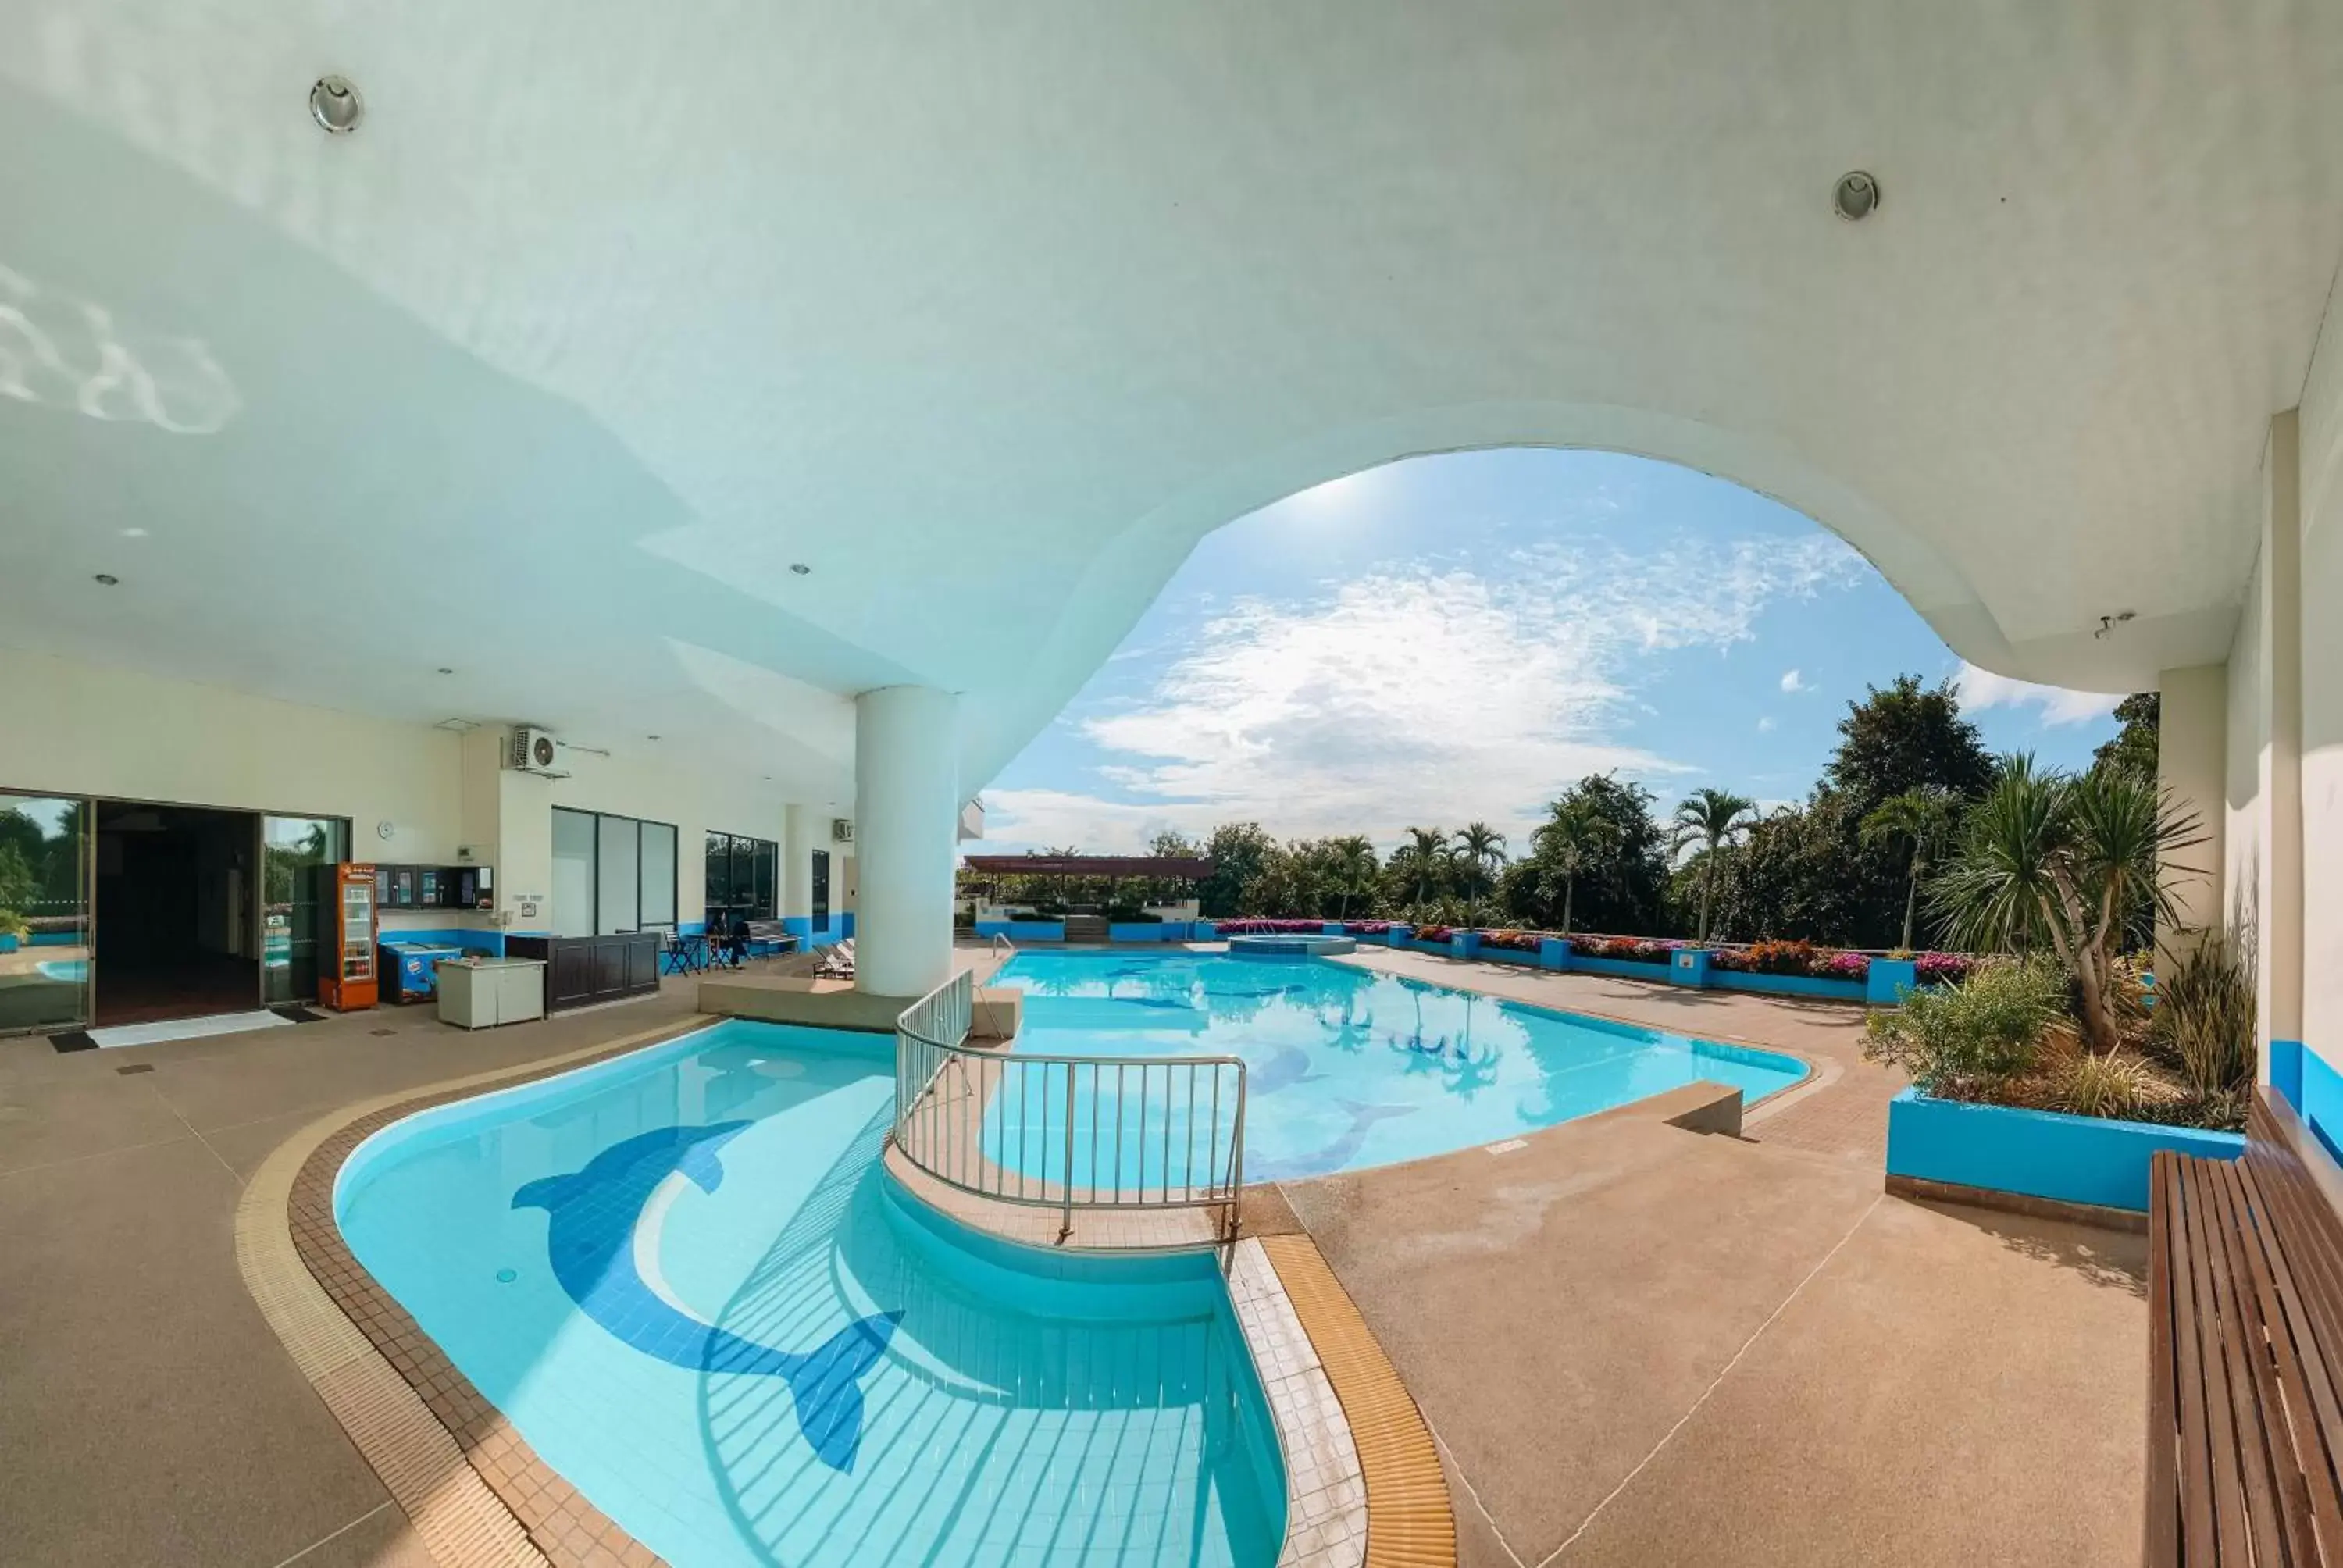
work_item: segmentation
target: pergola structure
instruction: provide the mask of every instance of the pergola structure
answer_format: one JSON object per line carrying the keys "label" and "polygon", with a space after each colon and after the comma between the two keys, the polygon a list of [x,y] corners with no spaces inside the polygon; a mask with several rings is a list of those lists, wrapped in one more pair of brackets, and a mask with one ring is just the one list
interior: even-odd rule
{"label": "pergola structure", "polygon": [[1216,868],[1214,860],[1199,857],[1022,855],[1019,856],[969,856],[964,859],[965,868],[983,880],[989,897],[997,879],[1009,877],[1039,877],[1067,881],[1105,879],[1111,904],[1115,889],[1125,880],[1184,882],[1192,885],[1212,877]]}

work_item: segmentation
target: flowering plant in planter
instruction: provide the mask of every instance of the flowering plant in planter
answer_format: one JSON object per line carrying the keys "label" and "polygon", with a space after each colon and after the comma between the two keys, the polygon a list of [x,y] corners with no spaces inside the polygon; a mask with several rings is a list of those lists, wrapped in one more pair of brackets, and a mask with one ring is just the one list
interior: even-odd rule
{"label": "flowering plant in planter", "polygon": [[1975,966],[1969,955],[1960,953],[1928,951],[1918,954],[1915,960],[1917,980],[1923,984],[1952,984],[1965,980]]}
{"label": "flowering plant in planter", "polygon": [[1483,940],[1483,946],[1511,950],[1534,952],[1539,951],[1541,938],[1538,933],[1513,929],[1501,929],[1484,933]]}
{"label": "flowering plant in planter", "polygon": [[1667,940],[1629,938],[1597,938],[1594,939],[1573,939],[1574,950],[1591,957],[1619,960],[1665,964],[1671,962],[1674,950],[1682,944]]}
{"label": "flowering plant in planter", "polygon": [[1867,954],[1843,950],[1828,954],[1823,958],[1815,972],[1823,978],[1860,981],[1867,979],[1871,960]]}
{"label": "flowering plant in planter", "polygon": [[1327,921],[1284,918],[1242,918],[1217,921],[1215,930],[1222,935],[1322,934]]}
{"label": "flowering plant in planter", "polygon": [[1346,933],[1356,936],[1378,936],[1387,934],[1392,927],[1392,921],[1378,920],[1345,920],[1344,927]]}
{"label": "flowering plant in planter", "polygon": [[1453,936],[1453,928],[1443,924],[1417,928],[1413,933],[1415,940],[1434,942],[1446,942]]}

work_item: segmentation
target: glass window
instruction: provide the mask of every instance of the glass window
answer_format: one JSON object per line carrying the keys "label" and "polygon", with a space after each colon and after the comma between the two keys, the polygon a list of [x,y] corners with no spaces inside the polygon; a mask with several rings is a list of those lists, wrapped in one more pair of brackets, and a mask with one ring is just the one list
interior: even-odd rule
{"label": "glass window", "polygon": [[94,955],[90,944],[88,886],[90,810],[81,799],[0,794],[0,1032],[70,1027],[85,1021]]}
{"label": "glass window", "polygon": [[272,1004],[310,1000],[317,995],[317,950],[329,869],[348,859],[349,824],[344,819],[272,817],[263,818],[262,978],[265,1001]]}
{"label": "glass window", "polygon": [[676,920],[678,890],[677,867],[677,829],[670,825],[646,822],[641,825],[640,920],[645,925],[672,926]]}
{"label": "glass window", "polygon": [[639,823],[634,819],[607,816],[598,818],[598,843],[597,934],[614,934],[637,930],[639,925]]}
{"label": "glass window", "polygon": [[707,837],[707,912],[711,927],[733,920],[772,920],[778,911],[779,846],[775,841],[711,831]]}
{"label": "glass window", "polygon": [[570,937],[590,936],[596,933],[595,896],[596,819],[593,814],[556,808],[553,811],[553,856],[551,926],[556,935]]}

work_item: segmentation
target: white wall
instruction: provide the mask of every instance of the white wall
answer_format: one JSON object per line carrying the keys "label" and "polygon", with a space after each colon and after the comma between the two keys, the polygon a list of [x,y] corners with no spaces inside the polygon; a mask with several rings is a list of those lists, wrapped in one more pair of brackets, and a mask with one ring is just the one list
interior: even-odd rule
{"label": "white wall", "polygon": [[2301,940],[2299,950],[2299,1039],[2331,1062],[2343,1064],[2343,323],[2336,319],[2340,297],[2329,300],[2325,334],[2306,385],[2298,426],[2299,457],[2299,769]]}
{"label": "white wall", "polygon": [[[0,648],[0,788],[351,819],[359,857],[417,861],[452,860],[460,838],[458,736],[435,729],[261,699],[215,686],[178,681]],[[392,822],[392,839],[376,837],[377,823]]]}
{"label": "white wall", "polygon": [[2180,908],[2177,931],[2159,922],[2158,950],[2172,953],[2185,945],[2185,933],[2218,924],[2222,919],[2225,876],[2224,839],[2227,827],[2227,674],[2225,665],[2164,670],[2159,676],[2158,782],[2177,808],[2196,817],[2204,842],[2167,868],[2166,885]]}
{"label": "white wall", "polygon": [[[226,689],[0,648],[0,789],[349,818],[356,859],[452,864],[461,845],[493,869],[499,925],[518,931],[552,929],[544,903],[533,917],[515,908],[521,896],[551,894],[551,810],[556,805],[672,823],[678,829],[678,920],[704,918],[704,837],[710,829],[782,840],[787,803],[771,785],[669,763],[652,752],[606,758],[568,749],[559,762],[572,776],[554,780],[502,767],[503,726],[487,725],[467,733],[276,701]],[[851,859],[833,858],[833,910],[850,909]],[[390,925],[466,925],[447,910],[387,916]],[[808,812],[827,834],[829,811]],[[390,838],[377,836],[377,824],[392,823]]]}

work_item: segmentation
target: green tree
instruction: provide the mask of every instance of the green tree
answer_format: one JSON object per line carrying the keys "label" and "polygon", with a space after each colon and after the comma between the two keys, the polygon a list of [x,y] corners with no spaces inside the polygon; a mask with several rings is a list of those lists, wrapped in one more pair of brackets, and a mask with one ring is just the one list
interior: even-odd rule
{"label": "green tree", "polygon": [[1380,880],[1382,865],[1372,843],[1364,835],[1351,835],[1329,840],[1331,879],[1339,898],[1336,920],[1347,919],[1352,898],[1372,899]]}
{"label": "green tree", "polygon": [[1468,899],[1476,900],[1494,885],[1495,877],[1505,862],[1505,837],[1484,821],[1474,820],[1458,832],[1452,856],[1463,873]]}
{"label": "green tree", "polygon": [[1262,873],[1276,846],[1257,822],[1223,823],[1213,829],[1204,847],[1204,854],[1215,862],[1215,872],[1197,888],[1202,913],[1208,919],[1228,918],[1249,912],[1242,901],[1247,885]]}
{"label": "green tree", "polygon": [[1449,835],[1444,829],[1413,827],[1407,829],[1408,841],[1401,845],[1392,855],[1388,869],[1403,886],[1412,889],[1411,904],[1426,904],[1443,883],[1448,865]]}
{"label": "green tree", "polygon": [[[1646,789],[1607,773],[1588,775],[1564,790],[1550,809],[1582,809],[1608,824],[1606,847],[1574,882],[1574,929],[1624,934],[1647,934],[1659,930],[1663,894],[1669,872],[1666,834],[1650,812],[1654,799]],[[1511,867],[1504,876],[1505,900],[1514,918],[1534,925],[1551,925],[1558,917],[1548,865],[1532,859]]]}
{"label": "green tree", "polygon": [[1917,788],[1936,785],[1960,798],[1976,798],[1994,780],[1996,766],[1975,724],[1961,716],[1957,696],[1949,680],[1927,689],[1916,675],[1903,675],[1885,688],[1869,687],[1863,701],[1851,703],[1838,728],[1841,739],[1825,772],[1824,784],[1851,799],[1857,823],[1887,798]]}
{"label": "green tree", "polygon": [[2093,767],[2124,769],[2151,781],[2157,779],[2160,720],[2160,693],[2147,692],[2127,696],[2113,711],[2121,727],[2117,736],[2095,749]]}
{"label": "green tree", "polygon": [[2005,759],[1995,784],[1971,811],[1959,849],[1933,886],[1932,900],[1957,942],[1979,950],[2053,951],[2075,981],[2086,1039],[2104,1056],[2118,1044],[2114,996],[2114,963],[2127,907],[2145,900],[2165,919],[2177,918],[2177,906],[2164,879],[2173,856],[2205,841],[2197,819],[2159,800],[2154,785],[2128,769],[2095,768],[2078,776],[2036,767],[2028,753]]}
{"label": "green tree", "polygon": [[1950,828],[1954,813],[1953,797],[1941,787],[1930,785],[1906,790],[1883,801],[1864,818],[1861,831],[1865,843],[1885,842],[1909,847],[1909,875],[1899,948],[1907,950],[1913,948],[1914,920],[1919,886],[1935,849]]}
{"label": "green tree", "polygon": [[1678,804],[1670,838],[1674,849],[1695,842],[1707,862],[1703,871],[1698,940],[1707,941],[1717,868],[1728,846],[1754,824],[1754,800],[1713,787],[1701,789]]}
{"label": "green tree", "polygon": [[1565,936],[1571,932],[1577,880],[1604,862],[1615,850],[1621,835],[1617,825],[1600,811],[1594,801],[1582,794],[1564,797],[1550,803],[1548,818],[1534,833],[1532,864],[1537,867],[1544,895],[1550,903],[1554,882],[1558,880],[1563,893],[1559,930]]}

